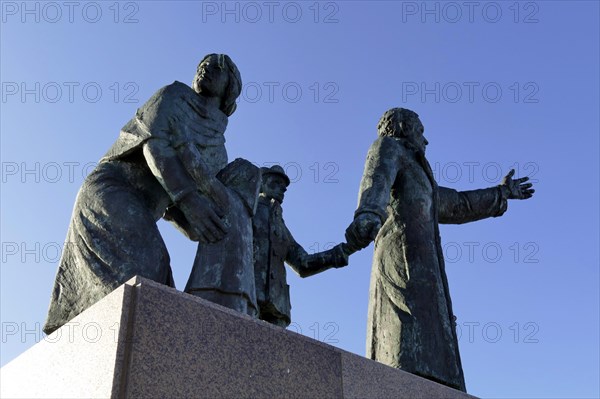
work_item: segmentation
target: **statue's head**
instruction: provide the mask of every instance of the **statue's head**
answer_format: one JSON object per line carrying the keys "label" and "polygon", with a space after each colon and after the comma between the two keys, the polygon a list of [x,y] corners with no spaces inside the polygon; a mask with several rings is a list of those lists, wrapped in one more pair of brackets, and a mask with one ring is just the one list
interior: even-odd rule
{"label": "statue's head", "polygon": [[265,167],[261,167],[262,182],[261,191],[261,195],[269,199],[274,199],[281,203],[283,202],[285,192],[290,183],[290,179],[285,173],[283,168],[277,164],[269,168]]}
{"label": "statue's head", "polygon": [[386,136],[398,138],[404,140],[419,150],[424,152],[428,142],[423,135],[424,129],[417,113],[408,109],[402,108],[392,108],[384,113],[380,119],[377,126],[379,136],[384,137]]}
{"label": "statue's head", "polygon": [[240,72],[229,56],[222,54],[209,54],[202,59],[197,68],[192,87],[197,93],[210,97],[219,97],[222,99],[220,108],[228,117],[236,110],[236,99],[240,95],[242,88],[242,82]]}

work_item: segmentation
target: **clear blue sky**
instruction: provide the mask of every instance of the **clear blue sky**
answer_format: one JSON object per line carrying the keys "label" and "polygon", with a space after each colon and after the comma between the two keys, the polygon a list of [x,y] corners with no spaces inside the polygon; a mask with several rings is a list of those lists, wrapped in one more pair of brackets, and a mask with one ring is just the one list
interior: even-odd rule
{"label": "clear blue sky", "polygon": [[[284,219],[297,240],[311,252],[341,240],[352,218],[367,149],[376,136],[376,123],[385,110],[401,105],[420,113],[430,145],[427,154],[440,184],[464,190],[496,185],[512,166],[536,181],[536,194],[530,201],[512,201],[504,217],[441,229],[468,390],[476,396],[499,398],[590,398],[599,396],[599,4],[595,1],[466,2],[238,2],[164,1],[45,3],[1,2],[1,233],[2,255],[1,276],[2,366],[39,341],[61,246],[65,237],[74,200],[84,177],[115,140],[120,129],[158,88],[177,80],[190,84],[198,61],[209,52],[227,52],[240,68],[245,85],[236,113],[231,117],[226,135],[230,161],[239,156],[261,165],[276,162],[284,166],[292,180],[284,205]],[[353,256],[348,267],[304,280],[290,273],[294,330],[364,356],[369,279],[373,246]],[[197,248],[168,224],[159,223],[170,252],[177,286],[184,287]]]}

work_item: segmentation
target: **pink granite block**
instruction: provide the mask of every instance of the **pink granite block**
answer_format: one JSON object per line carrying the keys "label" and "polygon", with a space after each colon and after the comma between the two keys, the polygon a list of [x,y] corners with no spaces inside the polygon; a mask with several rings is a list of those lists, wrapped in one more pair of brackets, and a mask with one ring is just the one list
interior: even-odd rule
{"label": "pink granite block", "polygon": [[337,398],[342,397],[340,352],[334,348],[278,327],[251,318],[193,296],[180,293],[166,287],[143,280],[136,288],[136,308],[132,338],[129,370],[125,392],[128,397],[155,397],[160,396],[210,398],[222,397],[233,398],[257,398],[261,397],[280,398]]}
{"label": "pink granite block", "polygon": [[125,350],[123,343],[124,326],[128,324],[132,286],[123,285],[49,336],[3,367],[0,372],[0,398],[52,398],[117,397],[123,373]]}
{"label": "pink granite block", "polygon": [[383,398],[438,399],[474,399],[474,397],[465,393],[414,375],[350,353],[344,352],[342,356],[343,396],[346,399]]}
{"label": "pink granite block", "polygon": [[474,398],[466,394],[399,370],[394,369],[309,338],[142,278],[137,276],[94,305],[49,337],[53,342],[41,342],[1,369],[1,397],[46,397],[177,398],[181,397],[210,398]]}

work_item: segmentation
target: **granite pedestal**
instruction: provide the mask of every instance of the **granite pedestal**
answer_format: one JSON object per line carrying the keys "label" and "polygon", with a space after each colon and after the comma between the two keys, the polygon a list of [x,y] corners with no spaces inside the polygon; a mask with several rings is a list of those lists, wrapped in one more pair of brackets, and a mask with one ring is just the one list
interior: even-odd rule
{"label": "granite pedestal", "polygon": [[189,398],[474,398],[469,395],[266,323],[143,278],[135,277],[1,369],[1,397],[45,397],[78,398],[82,397]]}

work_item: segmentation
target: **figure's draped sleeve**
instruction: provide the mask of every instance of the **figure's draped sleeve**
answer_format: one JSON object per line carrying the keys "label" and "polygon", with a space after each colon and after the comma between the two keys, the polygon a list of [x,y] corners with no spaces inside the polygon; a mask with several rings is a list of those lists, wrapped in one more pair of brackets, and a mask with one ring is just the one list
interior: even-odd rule
{"label": "figure's draped sleeve", "polygon": [[[121,159],[141,148],[148,166],[171,200],[171,205],[177,204],[183,197],[197,190],[205,196],[214,200],[213,186],[216,180],[215,176],[227,163],[224,133],[228,120],[227,116],[218,110],[209,110],[204,99],[182,82],[175,82],[160,89],[142,106],[136,111],[136,115],[122,128],[118,140],[102,159],[102,162]],[[197,239],[185,217],[185,211],[172,208],[165,217],[173,223],[190,238]]]}
{"label": "figure's draped sleeve", "polygon": [[158,90],[148,101],[138,108],[134,117],[125,124],[122,128],[118,139],[100,161],[107,161],[121,158],[141,147],[149,138],[154,137],[169,139],[171,132],[168,113],[164,111],[172,112],[177,108],[169,104],[176,101],[186,89],[183,84],[176,82]]}
{"label": "figure's draped sleeve", "polygon": [[175,150],[166,139],[152,138],[145,143],[143,147],[144,155],[150,169],[154,175],[169,195],[174,204],[182,198],[189,193],[196,190],[196,184],[186,171]]}
{"label": "figure's draped sleeve", "polygon": [[498,186],[485,189],[466,191],[459,191],[444,187],[439,187],[439,197],[438,212],[439,222],[445,224],[460,224],[479,220],[490,217],[497,217],[503,215],[507,209],[507,199],[501,188]]}
{"label": "figure's draped sleeve", "polygon": [[[136,117],[130,121],[133,130],[139,133],[141,137],[146,137],[144,144],[144,154],[153,173],[175,203],[188,193],[197,188],[208,194],[205,182],[209,179],[213,179],[217,172],[226,165],[226,159],[218,159],[218,167],[210,167],[211,160],[216,154],[199,152],[200,148],[214,147],[224,149],[225,140],[223,134],[227,124],[227,119],[224,115],[214,112],[210,115],[203,103],[203,99],[185,85],[176,82],[161,89],[142,107],[136,113]],[[194,180],[195,174],[200,172],[204,175]],[[201,163],[202,168],[196,163]]]}
{"label": "figure's draped sleeve", "polygon": [[[208,112],[204,99],[183,83],[177,81],[160,89],[142,106],[136,111],[136,115],[122,128],[118,139],[100,161],[107,161],[121,158],[141,147],[149,138],[162,138],[170,141],[175,148],[184,143],[191,142],[197,143],[201,147],[224,147],[225,139],[223,135],[227,125],[228,119],[225,114],[218,112]],[[226,160],[218,159],[224,163],[215,173],[227,164]]]}
{"label": "figure's draped sleeve", "polygon": [[322,272],[334,267],[336,268],[348,265],[348,257],[344,252],[340,244],[331,249],[313,254],[308,254],[304,248],[294,239],[290,231],[285,226],[285,233],[287,237],[288,247],[287,253],[285,261],[300,277],[308,277]]}
{"label": "figure's draped sleeve", "polygon": [[382,224],[388,217],[387,207],[390,201],[390,194],[392,186],[400,169],[401,158],[406,150],[397,139],[389,137],[379,137],[371,146],[368,152],[362,179],[360,186],[360,190],[357,209],[355,213],[355,217],[362,213],[374,213],[380,217]]}

